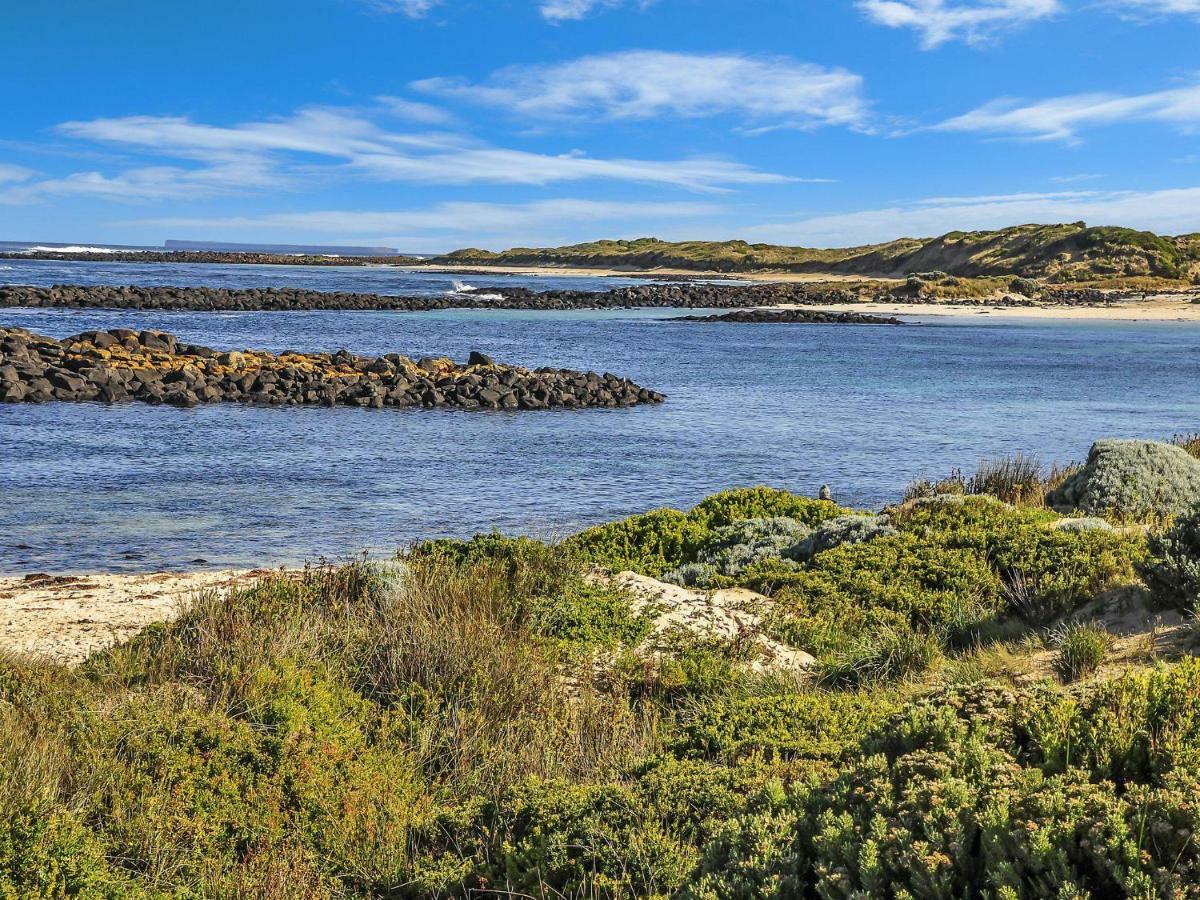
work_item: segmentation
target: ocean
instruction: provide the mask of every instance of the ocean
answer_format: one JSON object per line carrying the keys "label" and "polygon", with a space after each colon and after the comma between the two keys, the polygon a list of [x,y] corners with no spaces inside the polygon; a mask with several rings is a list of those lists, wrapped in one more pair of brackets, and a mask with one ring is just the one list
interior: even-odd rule
{"label": "ocean", "polygon": [[[725,487],[768,484],[814,495],[826,482],[842,504],[875,509],[898,498],[911,479],[973,469],[981,459],[1021,451],[1058,463],[1082,458],[1096,437],[1168,437],[1200,428],[1200,324],[925,317],[901,327],[695,324],[670,320],[690,311],[649,310],[552,313],[523,311],[220,313],[2,309],[0,322],[59,337],[97,327],[161,328],[207,346],[446,355],[461,360],[477,349],[505,362],[612,371],[669,395],[665,405],[632,409],[512,413],[337,409],[176,408],[90,404],[0,405],[0,572],[141,571],[178,568],[283,565],[393,551],[417,539],[497,530],[556,538],[585,526],[660,506],[686,507]],[[433,275],[386,269],[0,261],[0,283],[89,283],[296,287],[415,294],[507,285],[604,289],[628,279]]]}

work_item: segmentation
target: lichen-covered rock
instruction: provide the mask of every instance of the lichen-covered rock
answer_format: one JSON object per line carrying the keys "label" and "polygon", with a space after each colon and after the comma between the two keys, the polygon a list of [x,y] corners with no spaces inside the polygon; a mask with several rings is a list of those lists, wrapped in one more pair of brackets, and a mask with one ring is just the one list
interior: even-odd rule
{"label": "lichen-covered rock", "polygon": [[785,557],[802,562],[807,561],[817,554],[845,544],[858,544],[897,533],[888,516],[850,515],[836,518],[822,523],[804,540],[784,553]]}
{"label": "lichen-covered rock", "polygon": [[1088,515],[1128,521],[1162,520],[1183,515],[1200,502],[1200,462],[1178,446],[1154,441],[1107,439],[1094,444],[1084,466],[1047,497],[1047,502],[1052,508],[1065,513],[1078,511]]}

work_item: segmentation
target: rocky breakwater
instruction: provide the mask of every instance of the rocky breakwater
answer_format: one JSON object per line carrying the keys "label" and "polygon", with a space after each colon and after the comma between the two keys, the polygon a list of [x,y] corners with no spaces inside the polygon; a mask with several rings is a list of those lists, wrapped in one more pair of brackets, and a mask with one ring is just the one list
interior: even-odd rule
{"label": "rocky breakwater", "polygon": [[638,285],[605,291],[534,291],[524,288],[487,286],[479,291],[428,296],[397,296],[344,292],[323,292],[289,288],[220,289],[204,287],[57,285],[50,287],[0,285],[0,307],[149,309],[187,311],[285,311],[330,310],[427,311],[460,308],[477,309],[558,310],[650,308],[739,308],[785,304],[807,305],[858,302],[859,294],[843,289],[820,290],[785,284],[721,285],[687,283]]}
{"label": "rocky breakwater", "polygon": [[679,321],[709,323],[795,324],[901,325],[906,323],[894,317],[886,317],[850,312],[829,312],[820,310],[790,309],[747,309],[716,315],[675,317],[664,321]]}
{"label": "rocky breakwater", "polygon": [[185,343],[169,333],[123,329],[86,332],[60,341],[14,328],[0,328],[0,402],[98,401],[112,403],[132,400],[185,407],[224,402],[276,406],[335,406],[528,410],[622,407],[663,402],[664,396],[614,375],[546,368],[534,370],[498,364],[484,354],[472,353],[465,366],[444,358],[413,360],[397,354],[375,357],[358,356],[342,350],[332,354],[272,353],[260,351],[225,352]]}

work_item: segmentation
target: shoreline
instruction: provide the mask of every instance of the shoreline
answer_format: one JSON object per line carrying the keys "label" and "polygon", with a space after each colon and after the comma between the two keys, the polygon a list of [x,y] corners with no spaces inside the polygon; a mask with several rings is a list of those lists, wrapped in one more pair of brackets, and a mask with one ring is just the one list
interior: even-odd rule
{"label": "shoreline", "polygon": [[195,595],[214,590],[220,591],[247,585],[277,569],[250,569],[177,571],[136,574],[58,574],[0,575],[0,653],[76,665],[93,653],[130,639],[150,624],[172,620],[182,613]]}
{"label": "shoreline", "polygon": [[979,303],[892,303],[882,302],[822,304],[818,306],[791,304],[763,308],[796,308],[837,312],[856,312],[904,318],[931,317],[962,319],[976,317],[987,317],[997,319],[1029,319],[1047,321],[1179,322],[1200,323],[1200,303],[1187,301],[1151,299],[1100,306],[1076,306],[1061,304],[1038,306],[1023,306]]}

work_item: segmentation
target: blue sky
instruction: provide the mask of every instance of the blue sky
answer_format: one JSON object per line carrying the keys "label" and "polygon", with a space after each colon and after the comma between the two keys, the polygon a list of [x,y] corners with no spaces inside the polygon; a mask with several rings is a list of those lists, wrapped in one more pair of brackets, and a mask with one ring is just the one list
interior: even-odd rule
{"label": "blue sky", "polygon": [[1200,229],[1200,0],[306,0],[207,0],[203,3],[61,0],[5,10],[0,33],[6,80],[0,130],[0,238],[156,244],[167,238],[396,246],[416,253],[471,246],[546,245],[605,237],[730,238],[831,247],[1031,221],[1085,221],[1183,233]]}

